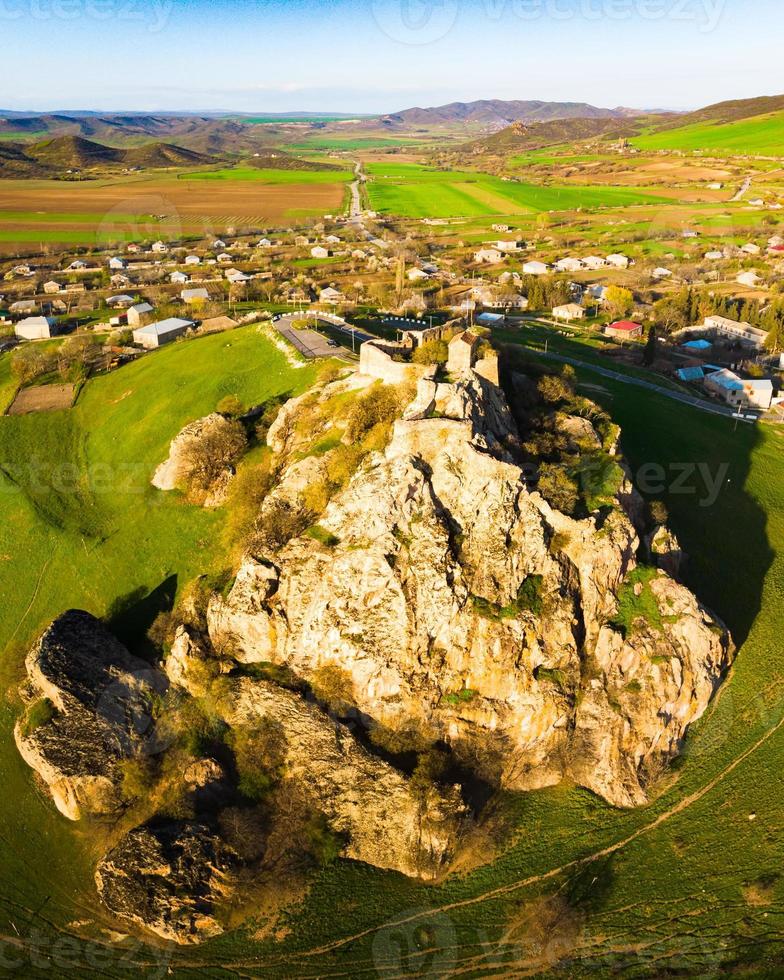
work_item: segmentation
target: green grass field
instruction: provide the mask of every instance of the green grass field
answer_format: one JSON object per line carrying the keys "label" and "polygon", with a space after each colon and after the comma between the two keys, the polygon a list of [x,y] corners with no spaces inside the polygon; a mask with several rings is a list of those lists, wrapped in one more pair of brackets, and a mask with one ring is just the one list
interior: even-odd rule
{"label": "green grass field", "polygon": [[[432,887],[344,860],[320,872],[304,902],[285,917],[286,937],[253,940],[253,925],[198,947],[163,952],[128,944],[69,944],[74,920],[95,920],[89,831],[68,823],[35,791],[30,774],[9,742],[14,707],[5,702],[2,711],[0,838],[4,843],[0,933],[13,937],[7,963],[26,945],[44,956],[71,951],[67,964],[98,961],[105,977],[138,976],[162,961],[176,975],[265,977],[481,976],[520,975],[590,977],[724,976],[748,967],[749,977],[776,976],[784,943],[784,817],[778,776],[784,761],[784,651],[779,640],[784,586],[784,434],[778,428],[741,426],[582,370],[578,377],[623,427],[623,449],[633,471],[656,462],[670,475],[663,493],[674,529],[691,557],[687,583],[728,623],[741,648],[731,679],[688,740],[676,783],[646,808],[623,812],[570,785],[506,798],[505,805],[517,828],[495,862]],[[222,559],[216,548],[222,518],[150,490],[148,479],[171,437],[185,421],[209,411],[225,393],[256,402],[282,390],[300,391],[312,378],[310,369],[295,370],[251,327],[238,331],[173,346],[87,385],[73,412],[0,420],[0,448],[6,464],[18,462],[22,489],[0,483],[0,581],[4,687],[17,679],[21,652],[35,630],[61,609],[75,604],[103,613],[115,597],[156,588],[176,575],[180,584]],[[700,464],[721,477],[721,493],[706,507],[704,480],[696,473],[678,486],[679,468]],[[556,922],[542,925],[536,901],[554,895],[562,906]],[[53,976],[51,965],[31,967],[22,956],[24,976]],[[77,464],[65,484],[58,466],[67,461]]]}
{"label": "green grass field", "polygon": [[643,150],[681,150],[692,151],[701,150],[733,155],[751,155],[755,154],[780,156],[784,155],[784,111],[721,124],[702,123],[640,136],[632,140],[633,144]]}
{"label": "green grass field", "polygon": [[291,170],[243,167],[239,167],[210,171],[181,173],[178,178],[184,180],[246,181],[274,185],[297,184],[329,184],[349,181],[353,179],[352,171],[323,171]]}
{"label": "green grass field", "polygon": [[500,215],[628,206],[638,204],[662,204],[664,199],[644,189],[607,187],[557,187],[515,182],[476,172],[432,170],[415,164],[367,164],[366,170],[371,179],[367,186],[371,208],[384,213],[390,213],[412,218],[431,217],[438,218]]}

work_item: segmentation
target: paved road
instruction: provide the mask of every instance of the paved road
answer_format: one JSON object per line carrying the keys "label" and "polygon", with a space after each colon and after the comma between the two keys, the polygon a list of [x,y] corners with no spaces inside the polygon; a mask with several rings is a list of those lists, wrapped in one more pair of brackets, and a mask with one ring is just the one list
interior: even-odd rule
{"label": "paved road", "polygon": [[[345,349],[330,345],[328,337],[314,330],[293,329],[292,321],[304,319],[304,315],[296,313],[282,317],[273,323],[279,333],[301,353],[307,358],[334,357],[351,351],[352,330],[341,326],[325,319],[311,318],[347,338],[347,342]],[[353,330],[354,344],[357,352],[362,343],[376,338],[360,330]]]}
{"label": "paved road", "polygon": [[649,390],[675,401],[685,404],[711,414],[732,418],[735,414],[735,410],[730,407],[707,401],[698,397],[672,390],[641,378],[624,374],[567,356],[549,352],[544,352],[534,348],[526,347],[530,352],[544,358],[588,370],[608,379]]}

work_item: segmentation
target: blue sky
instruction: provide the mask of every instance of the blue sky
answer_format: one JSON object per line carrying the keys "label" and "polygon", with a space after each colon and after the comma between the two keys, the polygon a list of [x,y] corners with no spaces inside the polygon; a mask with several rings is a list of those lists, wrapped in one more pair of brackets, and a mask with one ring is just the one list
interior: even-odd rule
{"label": "blue sky", "polygon": [[637,108],[689,108],[731,98],[784,93],[779,0],[555,0],[285,0],[0,0],[0,35],[4,39],[0,73],[0,109],[186,110],[387,112],[412,106],[486,98],[584,101],[603,106],[627,105]]}

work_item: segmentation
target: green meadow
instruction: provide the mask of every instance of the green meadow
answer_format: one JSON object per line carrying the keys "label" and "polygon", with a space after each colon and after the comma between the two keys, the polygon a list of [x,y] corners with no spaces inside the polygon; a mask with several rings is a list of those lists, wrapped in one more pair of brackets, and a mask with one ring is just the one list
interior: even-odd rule
{"label": "green meadow", "polygon": [[274,185],[297,184],[329,184],[349,181],[353,179],[353,174],[349,171],[332,170],[328,171],[290,170],[246,167],[238,167],[209,171],[180,173],[178,178],[184,180],[245,181]]}
{"label": "green meadow", "polygon": [[642,150],[655,150],[714,151],[727,154],[748,155],[756,154],[784,156],[784,112],[778,112],[727,123],[702,123],[646,134],[632,140],[633,144]]}
{"label": "green meadow", "polygon": [[638,188],[550,186],[518,182],[470,171],[440,171],[413,164],[376,164],[368,164],[366,169],[370,179],[367,188],[371,209],[411,218],[475,217],[610,207],[664,203],[664,199],[646,190]]}

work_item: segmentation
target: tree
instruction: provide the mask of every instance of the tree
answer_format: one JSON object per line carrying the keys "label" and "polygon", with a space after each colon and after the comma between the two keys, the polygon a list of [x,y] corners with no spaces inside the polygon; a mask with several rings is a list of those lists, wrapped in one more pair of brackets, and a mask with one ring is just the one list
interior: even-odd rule
{"label": "tree", "polygon": [[634,297],[631,290],[617,286],[609,286],[605,293],[605,301],[611,312],[614,316],[619,317],[629,315],[632,311],[634,307]]}
{"label": "tree", "polygon": [[236,463],[247,447],[247,437],[244,429],[240,422],[226,420],[224,424],[212,428],[203,433],[200,438],[189,444],[184,451],[184,478],[190,492],[196,494],[206,494],[225,471]]}
{"label": "tree", "polygon": [[448,361],[449,349],[447,343],[443,340],[433,339],[422,344],[412,353],[412,362],[418,364],[424,365],[439,364],[444,364]]}
{"label": "tree", "polygon": [[656,328],[653,324],[649,329],[647,341],[643,355],[643,365],[650,366],[654,364],[657,356],[657,337]]}
{"label": "tree", "polygon": [[774,354],[784,351],[784,319],[779,319],[771,325],[765,340],[765,346],[768,351]]}
{"label": "tree", "polygon": [[578,488],[576,483],[565,471],[561,465],[546,463],[541,466],[538,487],[539,491],[546,501],[555,509],[569,515],[574,514],[579,498]]}

